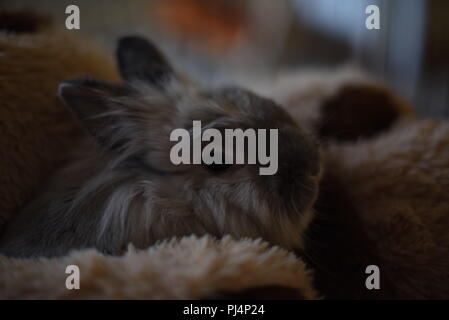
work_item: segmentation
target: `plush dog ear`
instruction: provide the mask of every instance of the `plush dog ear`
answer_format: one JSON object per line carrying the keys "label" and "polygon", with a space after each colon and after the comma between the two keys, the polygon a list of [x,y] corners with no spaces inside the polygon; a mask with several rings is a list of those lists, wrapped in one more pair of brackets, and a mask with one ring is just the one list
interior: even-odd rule
{"label": "plush dog ear", "polygon": [[121,85],[113,84],[102,81],[89,78],[83,78],[61,83],[59,87],[59,95],[91,135],[95,137],[100,144],[110,149],[116,149],[124,145],[132,139],[132,125],[129,118],[128,110],[120,104],[119,97],[130,97],[133,93],[131,88]]}
{"label": "plush dog ear", "polygon": [[171,81],[174,76],[174,71],[164,56],[155,45],[140,37],[130,36],[121,38],[118,43],[118,47],[116,52],[119,69],[124,80],[128,82],[134,82],[138,81],[147,83],[160,89],[164,89],[167,84]]}

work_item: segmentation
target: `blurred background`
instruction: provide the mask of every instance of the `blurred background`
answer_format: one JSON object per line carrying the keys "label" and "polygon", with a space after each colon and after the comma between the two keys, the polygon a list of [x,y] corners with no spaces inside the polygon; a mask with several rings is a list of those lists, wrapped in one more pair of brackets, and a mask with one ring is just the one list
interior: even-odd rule
{"label": "blurred background", "polygon": [[[449,118],[449,1],[445,0],[137,0],[117,0],[0,0],[0,6],[10,8],[29,8],[50,16],[55,27],[65,31],[65,8],[72,3],[80,7],[81,29],[67,32],[76,32],[92,39],[109,50],[113,50],[117,38],[123,35],[136,34],[152,38],[187,72],[192,73],[204,81],[214,82],[224,78],[244,74],[260,77],[270,77],[284,71],[335,67],[350,63],[355,64],[385,80],[402,95],[412,101],[421,115]],[[372,3],[380,7],[380,30],[367,30],[365,26],[365,8]]]}

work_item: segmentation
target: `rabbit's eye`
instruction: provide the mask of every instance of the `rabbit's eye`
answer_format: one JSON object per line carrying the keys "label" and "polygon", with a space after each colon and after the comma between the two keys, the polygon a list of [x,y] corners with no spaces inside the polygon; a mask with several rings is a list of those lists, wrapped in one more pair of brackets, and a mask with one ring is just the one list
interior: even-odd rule
{"label": "rabbit's eye", "polygon": [[213,164],[203,164],[204,167],[209,171],[215,173],[220,173],[224,171],[225,171],[231,167],[232,167],[232,164],[217,164],[211,163]]}
{"label": "rabbit's eye", "polygon": [[[225,171],[231,167],[233,165],[231,164],[225,164],[225,158],[223,154],[221,154],[221,164],[211,163],[212,164],[207,164],[203,162],[202,165],[205,168],[209,171],[213,173],[217,173],[217,174]],[[212,150],[211,155],[211,156],[215,156],[215,154],[216,150]]]}

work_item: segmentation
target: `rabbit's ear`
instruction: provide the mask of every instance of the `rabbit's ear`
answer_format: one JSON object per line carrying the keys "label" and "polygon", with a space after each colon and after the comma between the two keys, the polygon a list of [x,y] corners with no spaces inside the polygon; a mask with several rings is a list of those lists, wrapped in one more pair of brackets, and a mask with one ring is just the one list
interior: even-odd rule
{"label": "rabbit's ear", "polygon": [[132,89],[118,84],[112,84],[105,82],[88,78],[83,78],[70,81],[64,82],[59,85],[59,95],[91,135],[95,137],[98,142],[109,149],[116,149],[122,146],[132,139],[132,130],[125,129],[134,127],[129,122],[126,109],[117,101],[118,98],[132,96]]}
{"label": "rabbit's ear", "polygon": [[121,38],[118,43],[117,53],[118,66],[124,80],[128,82],[133,82],[137,81],[144,82],[163,90],[168,83],[174,78],[174,71],[164,56],[155,45],[143,38],[131,36]]}

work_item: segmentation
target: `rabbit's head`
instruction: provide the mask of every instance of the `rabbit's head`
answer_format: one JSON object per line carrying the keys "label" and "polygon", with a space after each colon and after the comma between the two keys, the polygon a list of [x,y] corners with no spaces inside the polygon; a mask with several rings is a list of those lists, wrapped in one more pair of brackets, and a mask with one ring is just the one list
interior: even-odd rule
{"label": "rabbit's head", "polygon": [[[128,170],[133,172],[133,190],[128,197],[120,197],[125,203],[116,203],[121,208],[140,208],[142,215],[151,215],[151,225],[146,232],[151,232],[151,241],[194,233],[199,234],[207,233],[219,236],[229,234],[238,237],[261,237],[275,244],[290,248],[302,246],[302,232],[310,220],[321,173],[320,155],[317,143],[302,130],[283,109],[270,100],[256,95],[241,88],[203,88],[177,73],[158,49],[146,40],[136,37],[125,37],[120,40],[117,52],[118,65],[125,84],[114,84],[88,78],[65,82],[60,87],[60,95],[86,129],[96,140],[100,149],[110,159],[107,170],[111,172]],[[171,150],[178,142],[169,140],[173,130],[182,128],[190,133],[189,139],[198,139],[192,132],[193,121],[199,120],[203,130],[213,128],[221,132],[227,129],[267,129],[267,137],[270,129],[278,129],[277,141],[268,140],[267,144],[278,142],[278,169],[273,175],[260,175],[260,164],[174,164],[170,158]],[[143,242],[134,230],[134,242]],[[220,151],[226,153],[227,148]]]}

